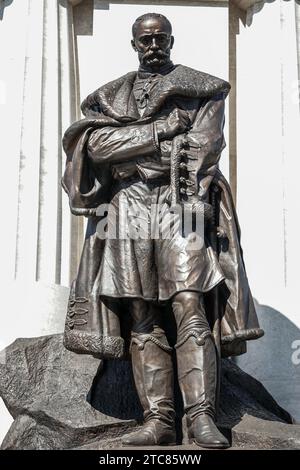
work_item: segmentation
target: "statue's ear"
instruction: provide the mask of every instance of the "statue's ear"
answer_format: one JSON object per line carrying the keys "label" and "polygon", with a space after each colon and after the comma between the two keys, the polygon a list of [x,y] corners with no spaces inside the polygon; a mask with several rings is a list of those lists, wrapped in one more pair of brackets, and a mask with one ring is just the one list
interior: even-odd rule
{"label": "statue's ear", "polygon": [[133,38],[131,41],[132,48],[133,48],[136,53],[137,51],[137,49],[135,44],[135,40]]}
{"label": "statue's ear", "polygon": [[171,42],[170,49],[172,49],[174,44],[174,36],[171,36]]}

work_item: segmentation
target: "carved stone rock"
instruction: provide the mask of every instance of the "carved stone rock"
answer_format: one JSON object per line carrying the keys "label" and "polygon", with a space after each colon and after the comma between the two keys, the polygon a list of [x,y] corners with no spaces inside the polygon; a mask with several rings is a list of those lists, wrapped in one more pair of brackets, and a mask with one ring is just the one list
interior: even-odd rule
{"label": "carved stone rock", "polygon": [[[59,449],[76,448],[87,449],[116,448],[120,447],[120,438],[139,424],[136,423],[141,417],[141,411],[133,384],[130,363],[126,361],[109,361],[104,363],[90,356],[78,355],[68,351],[62,345],[62,334],[37,338],[18,339],[0,354],[0,393],[9,411],[15,419],[2,444],[2,449]],[[224,360],[222,366],[221,404],[219,418],[219,423],[232,441],[233,447],[248,448],[300,448],[300,426],[291,424],[293,419],[274,400],[259,382],[245,373],[229,360]],[[177,399],[178,415],[181,416],[180,403]]]}

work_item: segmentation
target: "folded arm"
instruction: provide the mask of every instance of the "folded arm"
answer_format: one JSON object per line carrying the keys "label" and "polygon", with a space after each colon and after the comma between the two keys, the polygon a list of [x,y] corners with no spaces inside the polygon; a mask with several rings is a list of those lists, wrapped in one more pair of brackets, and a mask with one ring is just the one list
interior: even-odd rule
{"label": "folded arm", "polygon": [[171,139],[176,135],[185,132],[188,128],[190,123],[187,112],[176,108],[164,119],[148,124],[141,125],[135,124],[130,124],[129,126],[117,128],[107,126],[93,132],[89,139],[88,146],[88,155],[95,164],[105,162],[116,163],[120,163],[141,157],[161,154],[159,143],[167,139]]}
{"label": "folded arm", "polygon": [[119,163],[129,161],[136,158],[156,154],[159,152],[158,142],[154,125],[155,124],[151,123],[150,124],[138,125],[137,124],[124,127],[104,127],[93,132],[89,139],[87,149],[89,157],[95,164],[104,163]]}

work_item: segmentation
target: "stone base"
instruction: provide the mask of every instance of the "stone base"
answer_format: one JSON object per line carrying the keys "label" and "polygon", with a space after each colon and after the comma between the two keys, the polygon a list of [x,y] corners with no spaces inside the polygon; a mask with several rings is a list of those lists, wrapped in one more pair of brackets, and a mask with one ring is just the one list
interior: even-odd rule
{"label": "stone base", "polygon": [[[67,351],[62,345],[62,335],[54,335],[37,338],[18,339],[0,354],[0,393],[9,411],[15,419],[2,444],[2,449],[112,449],[121,447],[121,436],[137,428],[142,416],[142,411],[134,388],[130,363],[126,361],[111,361],[103,362],[90,356],[80,355]],[[231,441],[233,448],[272,449],[300,449],[300,425],[295,425],[290,415],[279,406],[260,383],[237,367],[232,361],[225,359],[222,364],[221,403],[218,424]],[[195,445],[187,445],[185,435],[185,428],[181,421],[182,414],[180,401],[178,397],[177,408],[178,445],[176,449],[195,449]]]}
{"label": "stone base", "polygon": [[[222,430],[226,436],[230,438],[231,446],[228,450],[259,450],[300,449],[300,425],[294,425],[271,421],[263,420],[249,415],[245,415],[239,424],[234,426],[232,429],[223,427]],[[121,438],[115,437],[104,441],[97,441],[75,448],[79,450],[124,449],[121,444]],[[201,448],[196,445],[182,442],[182,444],[174,446],[168,446],[167,450],[197,450]],[[166,450],[166,446],[158,446],[154,447],[144,447],[142,448],[151,450],[159,448]],[[125,448],[131,449],[129,446]]]}

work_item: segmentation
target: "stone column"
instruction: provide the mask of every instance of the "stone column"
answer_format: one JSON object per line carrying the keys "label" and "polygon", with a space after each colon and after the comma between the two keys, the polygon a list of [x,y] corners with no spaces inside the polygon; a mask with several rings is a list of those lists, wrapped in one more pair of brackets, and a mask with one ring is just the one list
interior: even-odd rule
{"label": "stone column", "polygon": [[299,41],[299,5],[292,1],[279,1],[263,4],[253,12],[252,21],[246,26],[241,21],[237,47],[237,206],[242,232],[242,242],[249,281],[256,301],[261,324],[266,333],[265,338],[249,344],[249,354],[238,358],[238,364],[262,381],[278,401],[299,419],[300,411],[298,403],[300,366],[294,361],[296,347],[300,339],[299,302],[298,288],[300,257],[298,246],[300,189],[298,180],[300,161],[298,157],[300,120],[298,87],[299,47],[297,52],[297,37]]}
{"label": "stone column", "polygon": [[299,2],[295,1],[295,13],[296,27],[296,31],[297,51],[297,55],[298,75],[298,88],[297,86],[299,101],[299,107],[300,105],[300,6]]}
{"label": "stone column", "polygon": [[69,285],[76,273],[83,239],[83,220],[70,215],[67,198],[61,189],[60,181],[66,160],[61,147],[62,134],[71,123],[80,117],[78,84],[76,44],[73,23],[73,6],[66,0],[25,0],[21,2],[6,2],[0,30],[1,49],[0,104],[1,152],[3,156],[2,182],[0,186],[3,224],[0,247],[2,262],[0,266],[1,284],[4,294],[5,325],[1,332],[0,343],[2,347],[19,336],[34,336],[62,331],[64,322]]}
{"label": "stone column", "polygon": [[[10,260],[14,260],[14,267],[10,272],[17,280],[29,282],[42,281],[47,284],[62,284],[68,286],[77,269],[78,259],[82,241],[82,220],[70,216],[67,199],[62,193],[60,181],[66,157],[62,154],[61,143],[62,133],[72,121],[79,117],[78,106],[78,91],[76,71],[76,45],[74,39],[72,15],[72,7],[67,0],[24,0],[22,7],[12,4],[3,20],[3,24],[10,21],[10,17],[18,7],[25,26],[24,36],[20,35],[20,48],[24,47],[24,62],[23,83],[15,84],[22,92],[20,122],[16,121],[10,124],[13,128],[12,138],[19,139],[19,157],[11,176],[17,175],[18,184],[14,203],[14,195],[10,195],[11,202],[10,209],[11,214],[10,232],[17,235],[7,240],[6,249],[10,250]],[[8,159],[16,158],[10,154]],[[15,109],[15,116],[20,109]],[[11,141],[7,146],[12,147]],[[15,93],[20,93],[16,88]]]}

